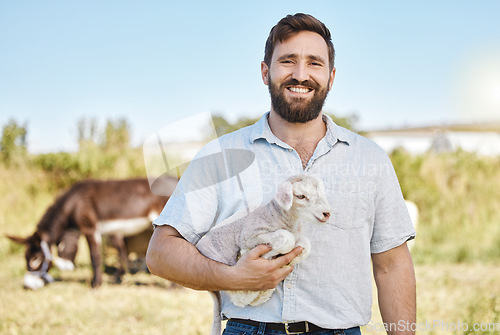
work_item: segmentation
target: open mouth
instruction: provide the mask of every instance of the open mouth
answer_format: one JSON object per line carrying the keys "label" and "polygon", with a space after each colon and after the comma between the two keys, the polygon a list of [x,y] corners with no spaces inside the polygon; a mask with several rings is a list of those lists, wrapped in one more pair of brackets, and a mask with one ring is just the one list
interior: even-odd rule
{"label": "open mouth", "polygon": [[314,90],[311,88],[301,86],[301,87],[294,86],[290,86],[286,88],[288,89],[287,90],[293,93],[302,94],[306,94]]}

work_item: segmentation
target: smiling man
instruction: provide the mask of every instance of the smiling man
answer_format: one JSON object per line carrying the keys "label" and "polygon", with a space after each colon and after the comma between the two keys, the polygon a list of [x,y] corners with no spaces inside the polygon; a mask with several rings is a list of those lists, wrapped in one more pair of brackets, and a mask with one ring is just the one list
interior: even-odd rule
{"label": "smiling man", "polygon": [[[284,43],[276,45],[272,58],[267,57],[261,65],[261,69],[264,83],[268,85],[272,101],[272,110],[283,119],[291,123],[305,123],[317,118],[321,111],[328,92],[332,87],[335,71],[333,64],[333,46],[331,47],[332,53],[331,57],[324,39],[316,33],[309,31],[302,31],[295,34]],[[292,48],[297,45],[301,45],[303,49],[299,51]]]}
{"label": "smiling man", "polygon": [[[238,307],[232,304],[227,295],[222,294],[222,317],[229,319],[224,334],[360,334],[359,327],[368,323],[371,316],[371,268],[377,284],[380,309],[390,334],[413,334],[411,325],[415,323],[416,305],[415,279],[412,262],[406,243],[415,235],[393,167],[385,152],[369,140],[338,126],[321,111],[335,76],[334,58],[335,54],[329,31],[323,23],[310,15],[297,14],[285,17],[272,29],[266,43],[264,60],[261,65],[262,81],[269,86],[271,109],[255,124],[224,136],[209,144],[200,152],[199,157],[230,149],[243,149],[255,154],[255,162],[237,178],[222,181],[211,187],[191,192],[191,185],[213,172],[221,173],[208,164],[201,170],[189,167],[180,180],[178,187],[155,223],[156,228],[148,249],[147,262],[152,273],[194,289],[215,291],[234,290],[258,290],[277,289],[268,302],[258,306]],[[270,250],[270,246],[260,245],[240,258],[236,265],[230,266],[207,259],[194,246],[209,230],[240,212],[269,202],[281,182],[290,176],[301,173],[313,174],[322,180],[332,212],[326,224],[319,227],[307,227],[305,233],[312,245],[309,257],[295,267],[287,266],[302,250],[299,246],[287,254],[271,260],[260,257]],[[244,194],[234,192],[243,186]]]}

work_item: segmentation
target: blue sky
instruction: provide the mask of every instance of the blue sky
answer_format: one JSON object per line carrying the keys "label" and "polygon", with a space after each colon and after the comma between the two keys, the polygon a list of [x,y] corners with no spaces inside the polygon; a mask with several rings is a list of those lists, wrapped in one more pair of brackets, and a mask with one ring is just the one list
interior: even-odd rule
{"label": "blue sky", "polygon": [[313,14],[330,28],[337,54],[336,63],[337,75],[324,109],[341,116],[355,113],[360,117],[359,128],[368,129],[449,122],[490,120],[500,118],[500,1],[310,1],[181,1],[18,1],[0,1],[0,126],[5,125],[11,117],[21,123],[28,122],[28,147],[32,153],[76,149],[76,123],[80,117],[97,117],[102,123],[109,118],[125,117],[132,126],[133,143],[138,146],[151,133],[177,120],[206,111],[224,114],[230,121],[242,116],[258,116],[269,109],[269,95],[259,76],[265,40],[272,26],[286,14],[302,12]]}

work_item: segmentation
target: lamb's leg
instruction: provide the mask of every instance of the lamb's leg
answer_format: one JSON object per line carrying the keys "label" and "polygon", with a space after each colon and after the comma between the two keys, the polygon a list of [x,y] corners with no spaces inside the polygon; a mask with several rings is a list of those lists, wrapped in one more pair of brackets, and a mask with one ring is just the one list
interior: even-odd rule
{"label": "lamb's leg", "polygon": [[300,236],[297,241],[296,245],[294,246],[300,246],[304,249],[303,250],[300,255],[299,255],[293,259],[290,263],[290,265],[295,265],[299,263],[309,256],[310,252],[311,246],[309,239],[303,236]]}
{"label": "lamb's leg", "polygon": [[[295,238],[293,234],[285,230],[277,230],[277,231],[265,234],[258,235],[256,239],[257,244],[267,244],[271,245],[273,249],[269,252],[261,256],[268,259],[280,254],[285,254],[291,251],[295,246]],[[255,306],[261,305],[270,299],[275,289],[272,289],[264,291],[228,291],[232,301],[236,306],[243,307],[248,305]],[[241,257],[251,249],[249,249],[243,249],[240,251]]]}
{"label": "lamb's leg", "polygon": [[[243,307],[249,305],[256,306],[262,304],[268,300],[269,300],[271,296],[275,289],[271,289],[266,291],[227,291],[233,304],[239,307]],[[240,249],[240,254],[239,259],[245,254],[251,250],[249,249]],[[261,298],[260,297],[263,293],[267,294]]]}
{"label": "lamb's leg", "polygon": [[[235,306],[242,307],[248,306],[249,305],[256,300],[261,292],[259,291],[227,291],[228,295],[230,296],[231,300]],[[270,290],[274,292],[274,289]]]}
{"label": "lamb's leg", "polygon": [[271,297],[275,290],[276,289],[270,289],[265,291],[261,291],[257,292],[259,293],[258,295],[249,305],[253,306],[257,306],[262,304],[268,301]]}
{"label": "lamb's leg", "polygon": [[211,331],[211,335],[221,335],[221,303],[220,292],[216,291],[211,291],[209,292],[212,297],[213,301],[213,319]]}
{"label": "lamb's leg", "polygon": [[285,254],[289,252],[294,249],[295,243],[295,239],[294,235],[290,232],[282,229],[276,231],[268,233],[257,235],[255,241],[255,245],[262,244],[267,244],[273,247],[271,251],[263,255],[264,258],[269,259],[277,255],[281,254]]}

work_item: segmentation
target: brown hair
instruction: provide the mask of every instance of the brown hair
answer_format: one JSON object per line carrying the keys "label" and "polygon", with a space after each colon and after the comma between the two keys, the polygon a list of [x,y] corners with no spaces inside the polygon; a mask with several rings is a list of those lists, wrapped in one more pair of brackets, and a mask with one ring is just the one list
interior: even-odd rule
{"label": "brown hair", "polygon": [[334,67],[335,50],[331,38],[330,30],[319,20],[308,14],[298,13],[294,15],[288,15],[280,20],[271,30],[265,45],[265,50],[264,61],[269,67],[270,65],[274,50],[277,43],[281,43],[301,31],[309,31],[317,33],[324,39],[327,45],[328,49],[329,62],[330,72]]}

